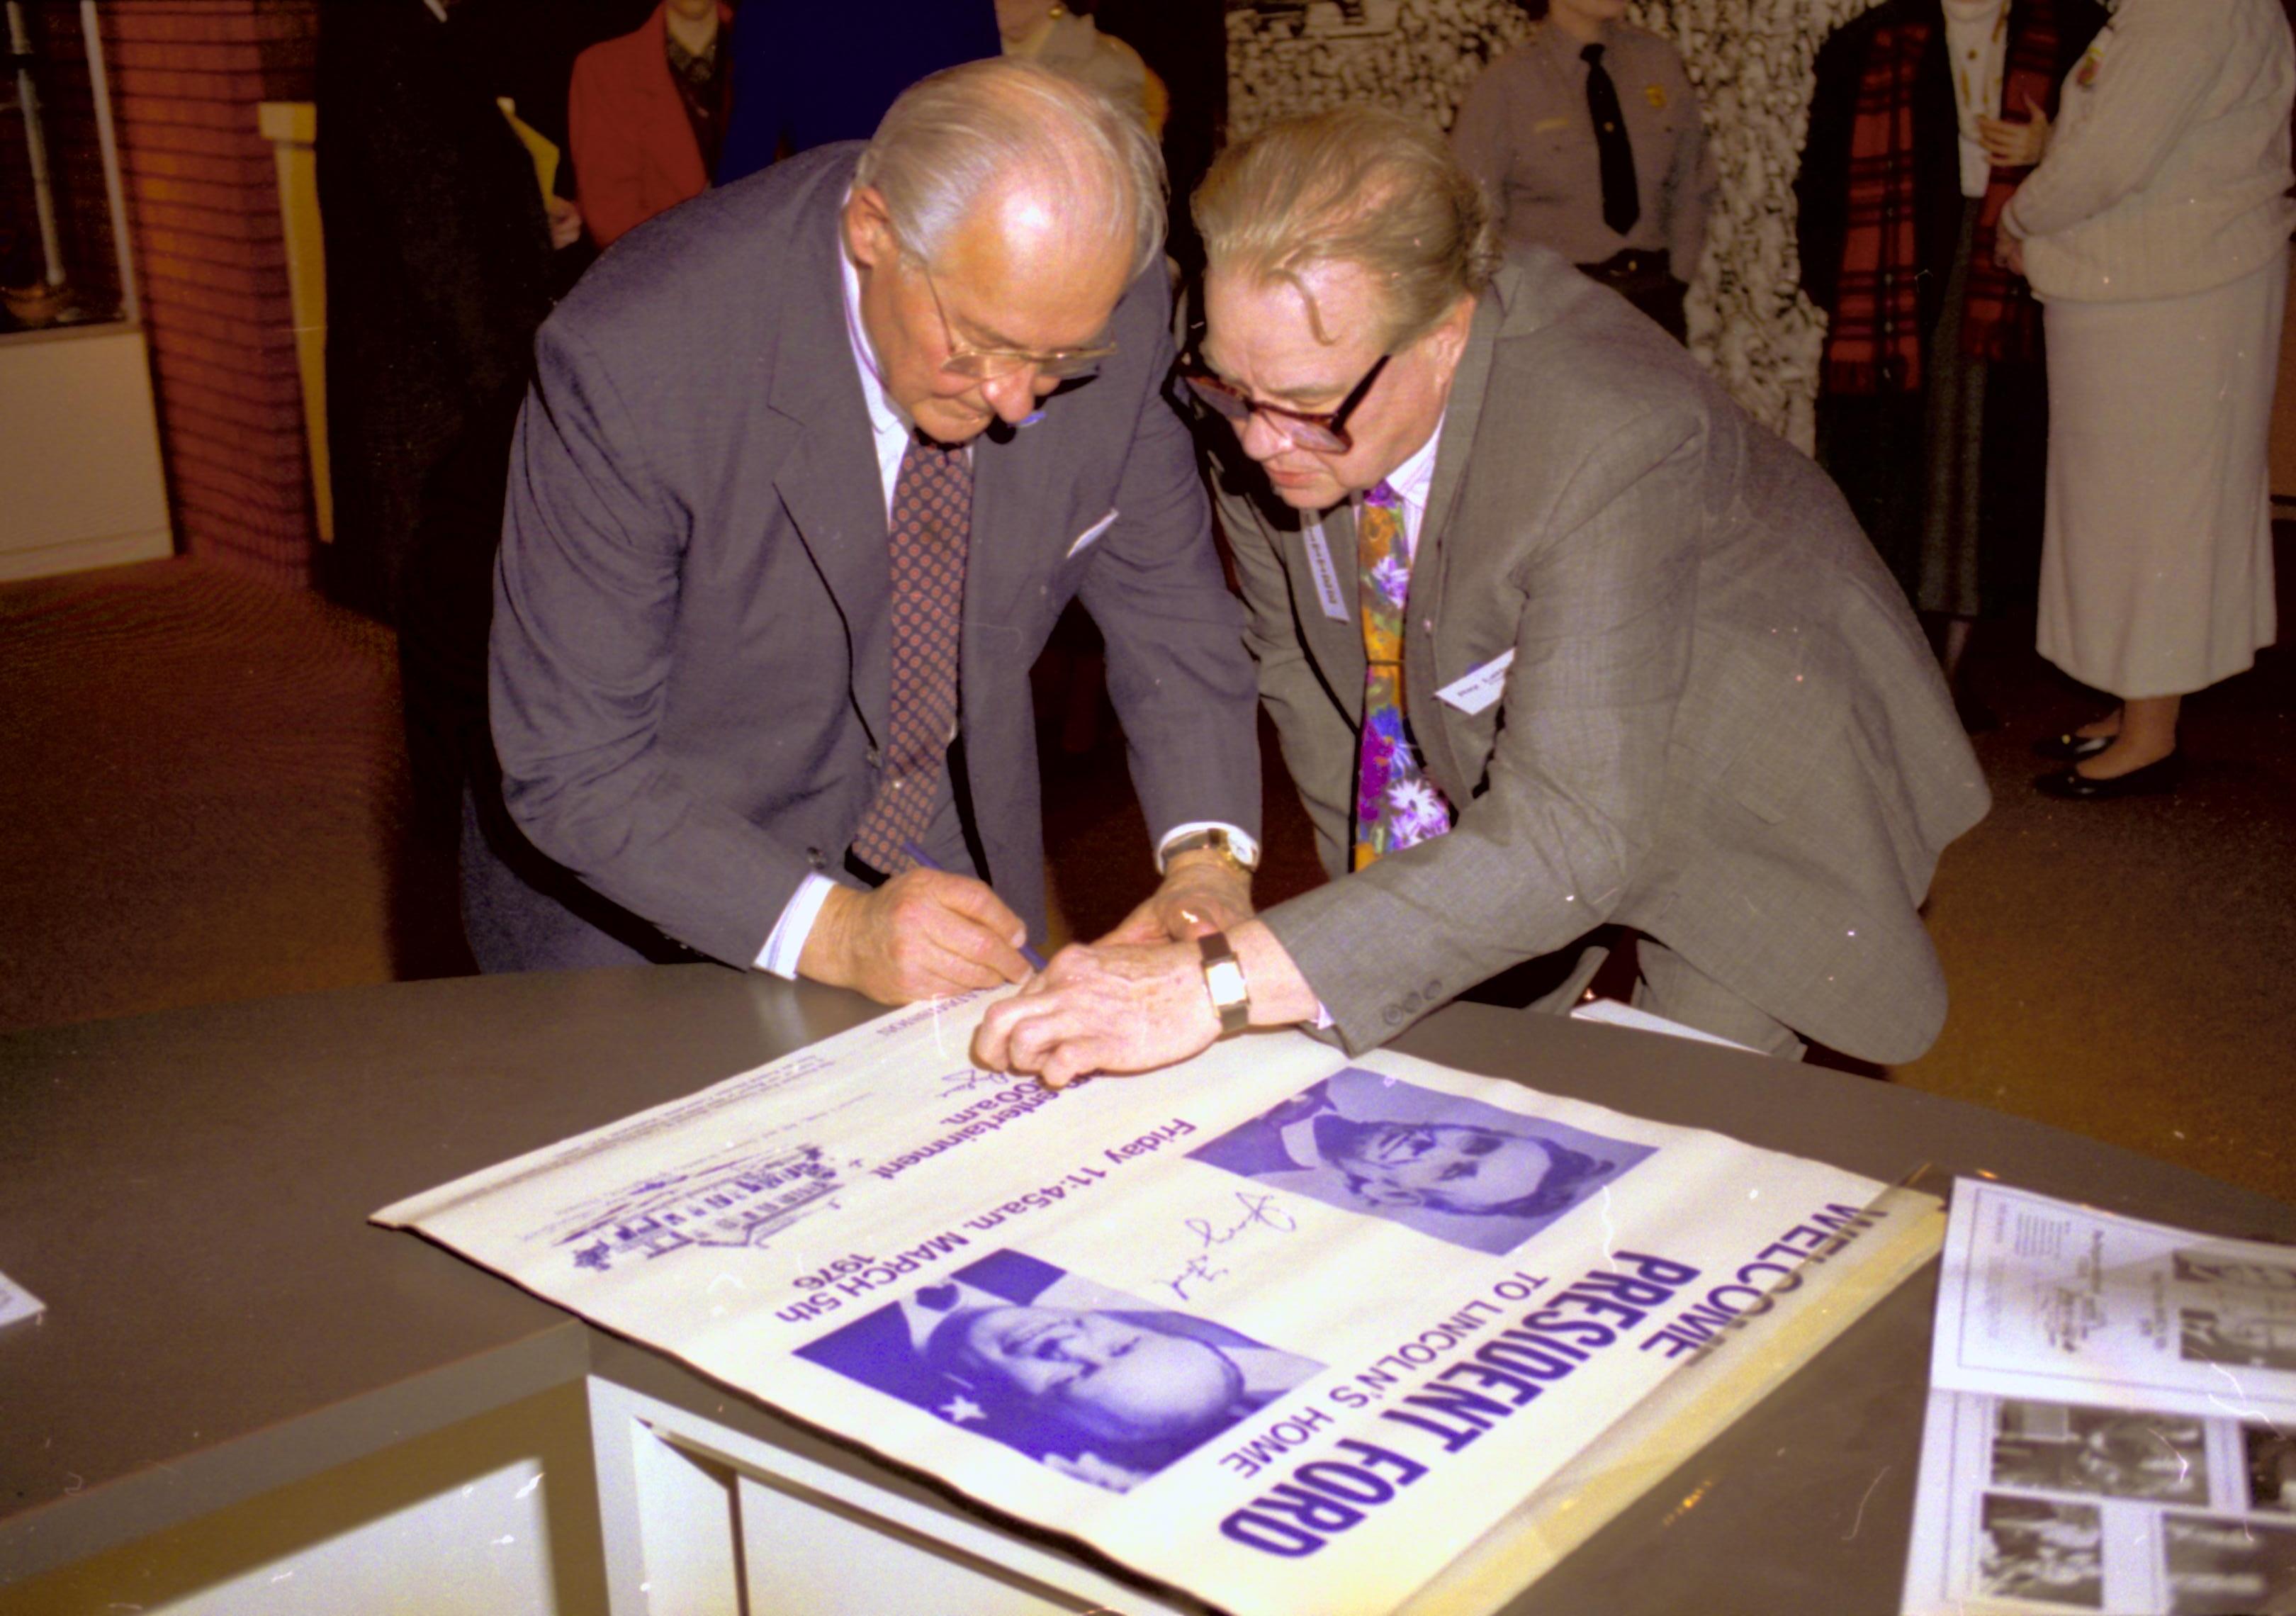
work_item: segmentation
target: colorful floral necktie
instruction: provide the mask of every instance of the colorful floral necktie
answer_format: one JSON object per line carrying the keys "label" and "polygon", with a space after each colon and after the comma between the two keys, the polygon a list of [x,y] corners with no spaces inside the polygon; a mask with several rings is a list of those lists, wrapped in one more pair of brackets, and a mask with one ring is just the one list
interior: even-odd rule
{"label": "colorful floral necktie", "polygon": [[1451,828],[1452,808],[1440,792],[1423,776],[1404,711],[1402,680],[1403,625],[1410,574],[1400,498],[1383,480],[1366,494],[1358,518],[1363,625],[1367,666],[1360,745],[1353,867],[1361,870],[1383,855],[1440,835]]}

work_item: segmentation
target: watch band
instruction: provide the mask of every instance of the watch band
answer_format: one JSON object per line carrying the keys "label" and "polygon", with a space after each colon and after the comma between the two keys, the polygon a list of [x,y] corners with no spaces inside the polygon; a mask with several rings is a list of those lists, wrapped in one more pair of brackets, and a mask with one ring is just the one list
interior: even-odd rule
{"label": "watch band", "polygon": [[1183,852],[1209,849],[1226,860],[1247,876],[1255,871],[1257,860],[1247,860],[1238,851],[1234,839],[1226,829],[1213,827],[1192,832],[1174,839],[1161,849],[1160,857],[1167,869],[1172,857]]}
{"label": "watch band", "polygon": [[1222,1036],[1242,1030],[1250,1025],[1250,991],[1242,968],[1223,932],[1212,931],[1197,939],[1207,991],[1212,1005],[1219,1018]]}

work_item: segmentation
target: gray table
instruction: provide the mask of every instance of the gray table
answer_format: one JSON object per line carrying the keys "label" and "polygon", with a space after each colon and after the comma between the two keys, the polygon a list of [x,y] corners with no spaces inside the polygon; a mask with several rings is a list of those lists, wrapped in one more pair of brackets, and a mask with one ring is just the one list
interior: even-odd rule
{"label": "gray table", "polygon": [[[652,1396],[726,1406],[726,1394],[655,1354],[617,1341],[419,1239],[368,1226],[367,1213],[403,1196],[652,1105],[839,1030],[873,1013],[852,996],[697,966],[418,983],[209,1009],[0,1038],[0,1269],[48,1301],[47,1319],[0,1332],[0,1587],[149,1534],[587,1374],[610,1373]],[[1911,1517],[1935,1269],[1886,1300],[1789,1383],[1511,1606],[1514,1612],[1895,1612]],[[2220,1235],[2296,1240],[2296,1209],[2046,1127],[1879,1083],[1650,1035],[1461,1005],[1414,1029],[1398,1046],[1423,1057],[1896,1179],[1918,1168],[1971,1172]],[[751,1407],[730,1414],[741,1428],[953,1511],[935,1491]]]}

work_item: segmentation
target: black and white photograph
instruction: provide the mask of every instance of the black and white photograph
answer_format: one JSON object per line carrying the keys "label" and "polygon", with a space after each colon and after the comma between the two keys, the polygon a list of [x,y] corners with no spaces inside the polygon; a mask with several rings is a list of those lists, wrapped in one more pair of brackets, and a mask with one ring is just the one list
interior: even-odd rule
{"label": "black and white photograph", "polygon": [[2101,1512],[2095,1506],[1988,1492],[1982,1499],[1979,1572],[1980,1591],[1998,1597],[2039,1602],[2092,1611],[2103,1609],[2103,1580]]}
{"label": "black and white photograph", "polygon": [[1167,1309],[1009,1249],[989,1254],[796,1350],[800,1357],[1023,1454],[1069,1477],[1123,1493],[1317,1375],[1324,1365],[1261,1343],[1208,1319]]}
{"label": "black and white photograph", "polygon": [[2296,1431],[2263,1425],[2243,1425],[2242,1432],[2247,1481],[2247,1497],[2250,1508],[2296,1514]]}
{"label": "black and white photograph", "polygon": [[2162,1521],[2162,1537],[2172,1616],[2288,1616],[2296,1611],[2296,1527],[2263,1525],[2241,1519],[2169,1514]]}
{"label": "black and white photograph", "polygon": [[2185,1308],[2179,1309],[2179,1354],[2186,1361],[2296,1372],[2296,1316],[2228,1308]]}
{"label": "black and white photograph", "polygon": [[2088,1408],[2021,1399],[2003,1399],[1997,1409],[1990,1480],[1997,1486],[2204,1505],[2210,1497],[2205,1429],[2201,1420],[2130,1410]]}
{"label": "black and white photograph", "polygon": [[2172,1267],[2177,1280],[2202,1284],[2296,1293],[2296,1252],[2286,1262],[2275,1263],[2243,1255],[2195,1249],[2177,1251],[2172,1254]]}
{"label": "black and white photograph", "polygon": [[1439,1239],[1496,1255],[1511,1251],[1653,1154],[1653,1149],[1429,1089],[1358,1068],[1348,1068],[1189,1153],[1193,1159],[1349,1210],[1399,1223]]}

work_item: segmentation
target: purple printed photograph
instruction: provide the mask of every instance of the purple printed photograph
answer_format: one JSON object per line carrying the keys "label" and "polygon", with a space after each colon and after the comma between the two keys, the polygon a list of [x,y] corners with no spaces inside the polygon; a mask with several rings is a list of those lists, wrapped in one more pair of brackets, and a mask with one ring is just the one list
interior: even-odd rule
{"label": "purple printed photograph", "polygon": [[1274,1349],[1211,1321],[1164,1308],[1016,1251],[991,1253],[798,1349],[797,1356],[913,1406],[949,1424],[1004,1445],[1076,1480],[1117,1492],[1127,1491],[1323,1372],[1323,1364]]}
{"label": "purple printed photograph", "polygon": [[1513,1250],[1654,1153],[1653,1149],[1399,1081],[1363,1069],[1347,1068],[1191,1153],[1191,1158],[1340,1208],[1402,1224],[1445,1242],[1498,1256]]}

